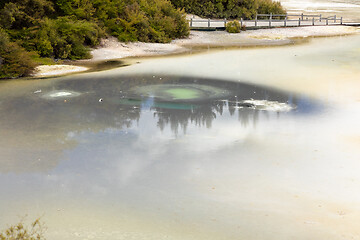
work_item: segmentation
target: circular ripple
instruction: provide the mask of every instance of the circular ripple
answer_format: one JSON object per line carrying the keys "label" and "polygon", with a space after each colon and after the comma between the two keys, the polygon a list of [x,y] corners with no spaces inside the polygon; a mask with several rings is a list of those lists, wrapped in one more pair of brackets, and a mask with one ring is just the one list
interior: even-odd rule
{"label": "circular ripple", "polygon": [[79,96],[80,94],[79,92],[64,90],[53,90],[55,91],[48,92],[42,95],[43,98],[49,99],[53,99],[66,98]]}
{"label": "circular ripple", "polygon": [[211,99],[216,99],[229,96],[231,94],[228,90],[207,85],[191,84],[159,84],[157,85],[153,85],[141,86],[133,88],[132,91],[135,95],[138,95],[142,97],[153,97],[160,100],[165,101],[199,101]]}

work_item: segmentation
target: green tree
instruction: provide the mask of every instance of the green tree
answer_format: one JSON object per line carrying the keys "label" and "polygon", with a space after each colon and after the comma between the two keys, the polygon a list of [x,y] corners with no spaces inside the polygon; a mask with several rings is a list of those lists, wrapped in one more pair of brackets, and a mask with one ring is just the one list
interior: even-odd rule
{"label": "green tree", "polygon": [[101,31],[96,24],[83,20],[77,20],[70,17],[60,17],[55,20],[45,18],[41,24],[40,28],[37,32],[34,41],[36,46],[36,50],[39,52],[40,56],[47,57],[78,59],[91,57],[87,46],[96,46],[99,42],[99,40],[102,35]]}
{"label": "green tree", "polygon": [[[24,55],[24,63],[29,60],[23,48],[30,52],[35,52],[42,57],[46,57],[66,59],[90,58],[89,48],[98,45],[100,38],[108,34],[115,36],[121,41],[168,42],[173,39],[187,36],[189,32],[189,27],[185,16],[185,12],[175,8],[169,0],[1,0],[0,5],[0,27],[6,30],[7,44],[10,49],[2,48],[2,61],[7,63],[2,65],[2,76],[16,76],[16,72],[11,72],[18,66],[20,71],[23,67],[16,65],[21,63],[9,55],[11,51],[17,56]],[[27,70],[17,75],[27,75]]]}
{"label": "green tree", "polygon": [[13,78],[30,75],[33,70],[35,66],[34,62],[31,59],[30,54],[13,42],[10,42],[8,36],[4,30],[0,28],[0,78]]}
{"label": "green tree", "polygon": [[175,7],[187,10],[186,12],[198,15],[202,17],[229,18],[236,18],[253,19],[257,13],[265,13],[284,14],[286,10],[284,10],[279,2],[274,2],[271,0],[211,0],[207,1],[201,0],[171,0]]}
{"label": "green tree", "polygon": [[52,2],[45,0],[14,0],[4,4],[0,11],[0,24],[2,28],[9,29],[20,29],[36,25],[41,21],[43,17],[48,16],[54,13],[54,10]]}

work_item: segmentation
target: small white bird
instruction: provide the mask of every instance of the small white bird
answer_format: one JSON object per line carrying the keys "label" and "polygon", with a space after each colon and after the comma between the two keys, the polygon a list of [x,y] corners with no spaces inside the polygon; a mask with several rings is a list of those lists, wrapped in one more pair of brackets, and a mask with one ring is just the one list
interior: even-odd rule
{"label": "small white bird", "polygon": [[103,102],[103,99],[101,98],[100,97],[99,102]]}

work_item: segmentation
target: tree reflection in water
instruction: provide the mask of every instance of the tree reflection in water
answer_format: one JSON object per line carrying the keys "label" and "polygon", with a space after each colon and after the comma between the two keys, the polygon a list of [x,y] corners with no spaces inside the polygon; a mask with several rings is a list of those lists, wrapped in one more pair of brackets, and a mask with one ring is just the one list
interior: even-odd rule
{"label": "tree reflection in water", "polygon": [[[260,116],[269,117],[273,115],[277,117],[284,113],[255,110],[250,106],[243,105],[240,101],[249,99],[275,101],[297,106],[296,110],[283,114],[300,114],[312,112],[317,106],[309,99],[289,93],[243,83],[229,82],[221,80],[165,76],[115,76],[100,78],[80,78],[57,81],[51,86],[47,88],[43,88],[41,93],[29,93],[7,98],[1,98],[0,115],[0,126],[4,137],[0,142],[4,149],[0,157],[7,160],[6,166],[2,166],[4,171],[15,166],[23,165],[24,169],[36,168],[38,161],[44,158],[58,158],[63,154],[63,150],[75,147],[76,143],[68,136],[86,131],[94,133],[108,129],[123,129],[136,128],[136,124],[146,112],[152,112],[154,120],[147,124],[155,124],[162,131],[168,126],[176,136],[181,131],[185,134],[189,126],[194,126],[210,128],[219,117],[230,118],[237,117],[243,127],[256,126]],[[135,87],[159,85],[181,86],[185,84],[188,88],[192,84],[222,91],[227,94],[220,95],[209,93],[205,89],[199,97],[182,99],[169,99],[159,98],[150,94],[146,95],[140,95],[133,91]],[[44,97],[47,93],[57,91],[75,91],[81,95],[71,98],[67,96],[51,99]],[[50,165],[57,164],[52,161],[48,161]]]}
{"label": "tree reflection in water", "polygon": [[[267,115],[273,114],[270,112],[257,110],[240,104],[241,100],[254,99],[282,102],[297,106],[295,113],[307,113],[317,107],[310,100],[293,94],[262,87],[241,83],[228,82],[219,80],[165,76],[155,78],[151,76],[122,76],[122,77],[67,80],[61,81],[50,89],[42,89],[44,94],[55,89],[72,91],[81,93],[79,97],[70,98],[44,99],[38,94],[34,94],[6,99],[2,101],[0,121],[2,125],[24,130],[39,131],[46,129],[60,130],[66,132],[88,130],[97,131],[108,128],[127,128],[140,119],[142,111],[153,111],[159,128],[164,129],[168,124],[175,133],[180,127],[185,130],[189,124],[211,128],[213,120],[227,112],[231,117],[237,114],[239,121],[246,127],[250,121],[256,122],[260,113]],[[179,85],[193,83],[200,85],[206,85],[228,91],[227,96],[214,99],[212,95],[198,98],[172,101],[147,96],[135,95],[132,90],[134,87],[158,84],[175,84]],[[278,116],[282,112],[273,112]],[[103,102],[98,101],[103,98]]]}

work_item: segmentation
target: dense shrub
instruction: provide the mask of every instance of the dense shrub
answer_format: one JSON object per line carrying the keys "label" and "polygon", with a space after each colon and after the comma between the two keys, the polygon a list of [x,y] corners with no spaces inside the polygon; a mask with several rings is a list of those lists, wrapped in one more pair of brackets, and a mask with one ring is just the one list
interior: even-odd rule
{"label": "dense shrub", "polygon": [[253,19],[257,13],[264,13],[285,14],[285,10],[284,10],[279,2],[274,2],[271,0],[211,0],[207,1],[199,0],[170,0],[176,7],[185,9],[186,12],[198,15],[202,17],[227,18],[236,18]]}
{"label": "dense shrub", "polygon": [[226,25],[226,31],[230,33],[240,33],[241,29],[241,27],[240,23],[236,20],[232,21],[229,21]]}
{"label": "dense shrub", "polygon": [[0,59],[1,63],[0,78],[18,77],[28,75],[34,67],[29,54],[24,49],[30,52],[34,52],[36,56],[47,57],[59,59],[79,59],[91,57],[89,53],[89,48],[98,44],[101,37],[109,34],[117,37],[122,41],[136,41],[164,43],[176,38],[186,37],[189,33],[189,27],[185,16],[185,12],[174,8],[170,1],[166,0],[0,0],[0,27],[7,30],[0,32],[1,41],[0,52]]}
{"label": "dense shrub", "polygon": [[26,52],[22,47],[19,47],[15,42],[10,42],[8,37],[4,30],[0,29],[0,78],[14,78],[22,76],[26,76],[30,74],[33,70],[35,66],[34,62],[31,60],[30,53]]}
{"label": "dense shrub", "polygon": [[91,57],[88,48],[85,46],[94,46],[98,44],[102,33],[98,26],[94,23],[83,20],[78,20],[67,17],[60,17],[55,20],[50,19],[46,19],[41,23],[39,28],[34,37],[35,46],[40,56],[47,57],[74,59],[88,58]]}
{"label": "dense shrub", "polygon": [[5,28],[10,35],[10,39],[29,51],[36,51],[39,56],[66,59],[78,59],[91,57],[87,48],[97,45],[99,41],[106,33],[117,37],[121,41],[136,41],[164,43],[176,38],[186,37],[189,33],[189,27],[185,17],[185,12],[177,9],[167,0],[3,0],[0,4],[0,27]]}
{"label": "dense shrub", "polygon": [[21,29],[29,27],[38,25],[43,17],[52,15],[54,12],[53,3],[47,0],[11,0],[13,1],[5,0],[1,0],[4,1],[3,5],[0,9],[0,23],[1,27],[8,29]]}
{"label": "dense shrub", "polygon": [[284,14],[286,13],[283,9],[280,2],[274,2],[271,0],[259,0],[259,4],[258,13],[271,13],[280,14]]}
{"label": "dense shrub", "polygon": [[[78,59],[90,57],[88,47],[97,45],[100,38],[107,34],[115,36],[121,41],[136,41],[164,43],[176,38],[188,36],[189,32],[189,27],[185,17],[185,11],[205,17],[228,18],[242,18],[247,19],[252,18],[258,13],[268,13],[281,14],[285,12],[280,3],[268,0],[136,0],[0,0],[0,27],[6,29],[6,33],[1,29],[0,36],[1,40],[0,45],[1,63],[0,78],[9,77],[24,76],[30,73],[34,65],[30,58],[30,54],[24,51],[35,52],[38,56],[65,59]],[[236,23],[229,24],[228,32],[238,30]]]}
{"label": "dense shrub", "polygon": [[167,0],[95,0],[91,1],[85,0],[56,0],[56,7],[60,13],[69,16],[73,16],[80,19],[90,20],[96,22],[99,26],[104,27],[108,30],[111,35],[115,36],[121,41],[163,42],[168,42],[172,39],[187,36],[189,33],[189,28],[185,17],[185,13],[174,8],[172,4]]}
{"label": "dense shrub", "polygon": [[126,1],[120,0],[114,0],[113,2],[119,2],[111,9],[96,8],[94,15],[98,19],[109,29],[111,34],[116,37],[121,41],[132,41],[155,42],[163,43],[164,42],[168,42],[172,39],[187,36],[189,33],[189,28],[183,11],[175,9],[169,1],[165,0],[130,0]]}

